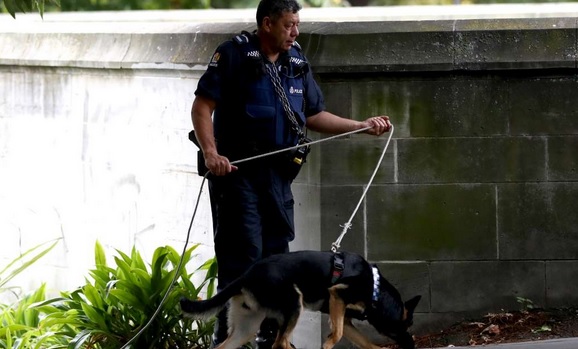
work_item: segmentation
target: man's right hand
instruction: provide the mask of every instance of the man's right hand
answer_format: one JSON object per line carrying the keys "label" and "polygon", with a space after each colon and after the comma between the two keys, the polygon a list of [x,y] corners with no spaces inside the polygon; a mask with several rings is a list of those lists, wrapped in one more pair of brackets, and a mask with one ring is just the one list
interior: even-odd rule
{"label": "man's right hand", "polygon": [[229,173],[238,169],[238,167],[230,163],[228,158],[220,155],[216,153],[211,153],[209,154],[204,154],[205,158],[205,164],[209,171],[213,174],[217,176],[223,176]]}

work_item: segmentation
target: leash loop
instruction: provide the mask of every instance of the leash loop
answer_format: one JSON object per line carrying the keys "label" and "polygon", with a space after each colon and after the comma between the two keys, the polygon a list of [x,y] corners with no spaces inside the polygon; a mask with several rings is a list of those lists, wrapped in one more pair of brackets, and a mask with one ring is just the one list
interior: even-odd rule
{"label": "leash loop", "polygon": [[343,238],[352,225],[352,221],[359,208],[364,200],[369,188],[370,187],[377,172],[380,167],[393,135],[394,127],[392,123],[388,138],[381,155],[367,185],[365,187],[361,197],[351,216],[347,222],[342,225],[343,229],[340,235],[335,242],[333,242],[331,248],[332,252],[336,253],[340,247],[340,244]]}

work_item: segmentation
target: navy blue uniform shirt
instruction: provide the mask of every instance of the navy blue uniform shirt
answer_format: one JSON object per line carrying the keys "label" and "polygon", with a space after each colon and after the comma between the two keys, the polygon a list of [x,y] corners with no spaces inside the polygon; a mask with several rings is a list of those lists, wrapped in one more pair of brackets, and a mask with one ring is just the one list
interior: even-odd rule
{"label": "navy blue uniform shirt", "polygon": [[[259,42],[256,35],[247,33],[245,37],[249,38],[249,42],[240,43],[234,39],[222,43],[213,55],[207,70],[200,79],[195,94],[215,100],[216,107],[213,118],[216,142],[219,152],[226,156],[231,156],[232,151],[256,146],[262,150],[273,150],[295,145],[297,141],[297,136],[284,110],[280,99],[276,93],[269,76],[266,72],[264,64],[271,64],[259,52]],[[306,118],[323,111],[325,107],[322,93],[314,79],[309,65],[298,47],[293,47],[287,52],[281,54],[275,64],[290,105],[299,124],[302,128]]]}

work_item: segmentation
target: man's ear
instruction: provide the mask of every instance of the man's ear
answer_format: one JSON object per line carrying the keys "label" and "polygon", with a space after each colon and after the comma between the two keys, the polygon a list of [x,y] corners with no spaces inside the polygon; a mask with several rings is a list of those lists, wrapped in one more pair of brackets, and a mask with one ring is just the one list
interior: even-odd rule
{"label": "man's ear", "polygon": [[266,16],[268,17],[264,17],[262,21],[262,26],[261,26],[266,32],[270,32],[271,30],[272,25],[272,21],[270,17]]}
{"label": "man's ear", "polygon": [[418,304],[421,299],[421,295],[418,295],[409,300],[405,302],[405,308],[409,313],[413,313]]}

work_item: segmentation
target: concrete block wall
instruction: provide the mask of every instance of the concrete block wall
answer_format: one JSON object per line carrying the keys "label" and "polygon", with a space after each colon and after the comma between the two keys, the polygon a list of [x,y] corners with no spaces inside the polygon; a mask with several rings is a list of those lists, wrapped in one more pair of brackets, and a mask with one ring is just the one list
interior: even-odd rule
{"label": "concrete block wall", "polygon": [[[328,26],[313,31],[307,43],[315,46],[312,57],[330,108],[352,118],[361,119],[371,115],[388,114],[396,127],[394,141],[364,203],[343,243],[343,249],[356,251],[379,264],[406,298],[418,293],[424,296],[418,308],[417,331],[430,331],[459,319],[502,309],[520,309],[519,296],[543,307],[575,306],[578,302],[578,289],[568,276],[576,273],[578,252],[578,216],[573,208],[578,197],[577,169],[578,165],[578,100],[573,97],[577,88],[576,18],[550,18],[527,20],[493,20],[380,23],[370,29],[359,23],[341,24],[339,34]],[[347,221],[371,173],[385,141],[355,136],[321,146],[321,242],[322,247],[329,247],[341,230],[340,225]]]}
{"label": "concrete block wall", "polygon": [[[462,19],[397,20],[337,22],[319,21],[303,10],[300,41],[321,83],[329,110],[347,117],[362,119],[377,114],[389,114],[395,126],[394,137],[373,184],[342,244],[342,249],[359,252],[378,265],[406,298],[422,294],[415,330],[422,333],[464,317],[502,309],[518,309],[516,297],[525,297],[541,307],[578,305],[578,286],[572,282],[578,274],[578,235],[575,203],[578,196],[578,108],[575,100],[578,48],[576,11],[569,11],[558,18]],[[108,14],[107,18],[84,14],[39,22],[0,22],[0,91],[5,98],[0,105],[0,199],[0,225],[10,238],[0,254],[4,260],[45,237],[65,236],[67,243],[38,275],[49,276],[65,289],[73,285],[64,279],[82,280],[88,267],[94,239],[98,238],[110,247],[124,249],[134,244],[148,251],[165,242],[180,248],[201,181],[196,175],[195,150],[185,138],[190,127],[189,110],[194,88],[217,44],[242,30],[250,30],[254,24],[231,19],[216,23],[189,23],[181,11],[176,18],[165,13],[162,21]],[[356,135],[315,146],[307,166],[294,185],[299,233],[292,249],[329,249],[353,211],[387,139]],[[206,256],[210,256],[210,218],[205,204],[192,239],[204,244]],[[319,342],[325,321],[311,315],[300,329],[305,344]]]}

